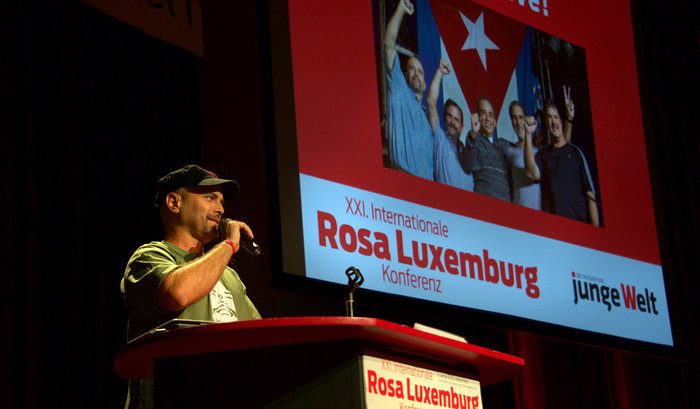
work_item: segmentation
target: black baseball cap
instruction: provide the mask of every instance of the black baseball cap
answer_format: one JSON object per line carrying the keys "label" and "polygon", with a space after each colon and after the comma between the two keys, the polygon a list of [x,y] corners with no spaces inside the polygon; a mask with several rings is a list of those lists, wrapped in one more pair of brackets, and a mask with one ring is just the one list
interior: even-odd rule
{"label": "black baseball cap", "polygon": [[230,199],[236,197],[240,190],[238,181],[218,178],[216,174],[197,165],[192,164],[173,171],[158,180],[157,185],[157,191],[154,203],[157,207],[163,202],[168,193],[173,192],[183,187],[190,186],[217,186],[221,184],[225,199]]}

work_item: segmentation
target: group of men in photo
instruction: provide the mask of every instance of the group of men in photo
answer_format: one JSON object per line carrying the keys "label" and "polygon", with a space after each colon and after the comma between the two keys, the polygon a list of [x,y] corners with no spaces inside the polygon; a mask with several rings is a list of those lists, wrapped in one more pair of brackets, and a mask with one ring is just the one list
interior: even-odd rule
{"label": "group of men in photo", "polygon": [[441,60],[428,90],[426,100],[427,108],[422,104],[426,88],[425,74],[420,60],[414,56],[408,58],[402,72],[399,61],[396,40],[404,17],[415,12],[414,6],[410,0],[401,0],[387,25],[384,39],[387,85],[387,126],[386,130],[392,167],[411,174],[510,202],[599,226],[599,214],[592,181],[584,155],[571,141],[571,126],[575,112],[570,89],[564,86],[565,110],[563,119],[557,106],[551,101],[545,101],[540,116],[547,133],[538,135],[537,122],[534,116],[527,116],[524,107],[517,101],[512,101],[509,106],[511,122],[518,139],[517,144],[496,136],[497,118],[491,101],[483,95],[476,102],[477,113],[471,114],[469,131],[464,144],[460,138],[465,125],[463,111],[455,101],[448,99],[444,102],[443,119],[445,129],[441,129],[437,107],[442,79],[452,71],[448,62]]}

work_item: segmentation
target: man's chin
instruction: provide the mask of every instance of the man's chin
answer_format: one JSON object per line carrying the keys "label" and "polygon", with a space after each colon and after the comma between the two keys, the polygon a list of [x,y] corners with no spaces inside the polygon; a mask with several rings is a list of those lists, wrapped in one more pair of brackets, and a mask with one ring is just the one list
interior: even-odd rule
{"label": "man's chin", "polygon": [[209,229],[203,233],[203,243],[207,243],[219,237],[219,233],[218,228],[212,228],[214,229]]}

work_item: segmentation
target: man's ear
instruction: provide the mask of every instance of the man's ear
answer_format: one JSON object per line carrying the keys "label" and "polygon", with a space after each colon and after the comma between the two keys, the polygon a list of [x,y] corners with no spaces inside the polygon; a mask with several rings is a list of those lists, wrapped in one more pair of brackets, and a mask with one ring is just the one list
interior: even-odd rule
{"label": "man's ear", "polygon": [[179,213],[182,201],[182,196],[175,192],[171,192],[166,195],[165,204],[169,210],[175,213]]}

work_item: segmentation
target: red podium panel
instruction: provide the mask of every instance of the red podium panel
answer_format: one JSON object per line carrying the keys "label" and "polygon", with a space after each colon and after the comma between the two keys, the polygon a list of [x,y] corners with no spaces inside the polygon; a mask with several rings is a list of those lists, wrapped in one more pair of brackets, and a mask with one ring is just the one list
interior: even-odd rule
{"label": "red podium panel", "polygon": [[209,402],[196,407],[231,407],[318,408],[318,402],[342,396],[343,405],[333,404],[334,409],[364,407],[361,355],[370,355],[467,377],[486,385],[507,379],[517,374],[525,364],[521,358],[379,319],[356,317],[294,317],[212,324],[153,333],[134,340],[119,350],[114,363],[117,374],[126,379],[155,378],[156,404],[160,401],[162,407],[194,407],[181,402],[194,395]]}
{"label": "red podium panel", "polygon": [[114,365],[118,375],[126,379],[153,378],[153,359],[185,355],[202,354],[225,351],[351,339],[365,340],[439,359],[458,362],[478,368],[479,380],[484,386],[507,379],[517,374],[525,364],[522,358],[436,335],[379,319],[358,317],[289,317],[206,325],[157,333],[128,344],[118,350]]}

